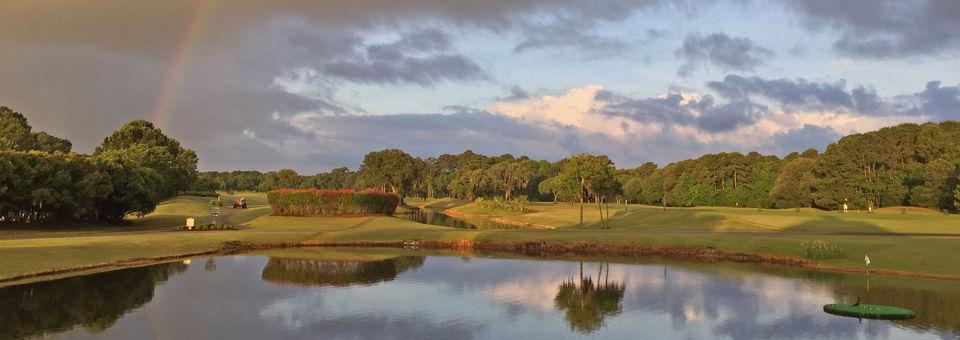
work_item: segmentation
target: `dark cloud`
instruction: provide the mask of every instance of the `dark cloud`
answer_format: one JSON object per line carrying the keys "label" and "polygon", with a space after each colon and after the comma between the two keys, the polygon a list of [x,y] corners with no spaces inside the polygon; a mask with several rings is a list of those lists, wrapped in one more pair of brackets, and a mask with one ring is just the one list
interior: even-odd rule
{"label": "dark cloud", "polygon": [[605,36],[593,32],[594,28],[590,26],[591,22],[581,22],[576,19],[566,19],[546,24],[529,25],[524,28],[521,40],[514,48],[512,52],[519,53],[540,49],[561,49],[574,52],[588,57],[609,56],[625,52],[630,45],[626,40]]}
{"label": "dark cloud", "polygon": [[695,126],[700,130],[711,133],[725,132],[734,130],[742,126],[750,125],[760,116],[768,112],[765,106],[753,103],[748,100],[742,100],[734,101],[718,105],[714,104],[712,96],[705,96],[701,101],[692,101],[690,105],[696,108],[700,114],[695,119]]}
{"label": "dark cloud", "polygon": [[758,96],[771,100],[788,108],[830,110],[834,109],[845,108],[860,112],[866,112],[879,109],[880,104],[878,96],[872,88],[858,87],[851,91],[847,91],[845,81],[840,81],[833,83],[813,82],[800,78],[794,80],[788,79],[766,79],[758,77],[745,77],[738,75],[728,75],[721,81],[711,81],[707,83],[707,87],[728,99],[740,99]]}
{"label": "dark cloud", "polygon": [[684,98],[681,94],[672,93],[664,97],[638,98],[631,98],[617,95],[609,92],[602,91],[597,94],[597,99],[607,101],[601,113],[610,116],[625,117],[639,122],[650,123],[660,123],[668,126],[675,125],[691,126],[708,133],[728,132],[740,127],[751,124],[761,115],[767,113],[767,107],[751,102],[746,99],[717,104],[712,96],[706,95],[699,99]]}
{"label": "dark cloud", "polygon": [[773,52],[756,44],[751,39],[740,37],[731,37],[722,33],[714,33],[709,35],[691,34],[686,37],[682,46],[675,51],[675,55],[683,61],[677,73],[682,76],[687,76],[707,62],[723,70],[752,71],[774,56]]}
{"label": "dark cloud", "polygon": [[522,88],[518,85],[513,85],[509,90],[510,94],[507,96],[497,98],[498,101],[512,101],[523,100],[531,98],[531,94],[527,91]]}
{"label": "dark cloud", "polygon": [[923,91],[882,99],[872,87],[858,86],[852,89],[847,89],[846,82],[842,80],[834,83],[809,81],[805,79],[766,79],[758,77],[745,77],[738,75],[728,75],[721,81],[712,81],[707,83],[707,87],[726,99],[733,101],[748,99],[752,97],[760,97],[773,102],[785,110],[828,111],[839,110],[871,116],[924,116],[936,120],[960,119],[960,86],[942,86],[940,81],[929,81]]}
{"label": "dark cloud", "polygon": [[824,127],[808,124],[804,124],[802,128],[791,129],[787,131],[774,134],[772,137],[773,142],[779,149],[776,153],[785,154],[794,151],[804,150],[808,148],[814,148],[822,152],[826,149],[827,145],[838,140],[843,135],[829,127]]}
{"label": "dark cloud", "polygon": [[960,119],[960,86],[952,86],[942,87],[940,81],[932,81],[927,83],[924,91],[912,95],[919,103],[918,113],[933,115],[937,120]]}
{"label": "dark cloud", "polygon": [[911,1],[889,0],[861,0],[845,1],[823,0],[780,0],[802,14],[808,27],[817,31],[825,26],[841,31],[833,47],[846,55],[873,58],[882,58],[927,55],[960,49],[960,6],[960,1],[952,0],[929,0]]}
{"label": "dark cloud", "polygon": [[383,44],[374,44],[359,46],[350,46],[345,50],[363,50],[350,55],[337,57],[332,61],[316,65],[322,75],[358,83],[391,84],[413,83],[419,85],[428,85],[445,80],[469,81],[487,79],[488,75],[472,60],[462,55],[449,53],[451,40],[448,34],[434,27],[405,34],[394,42]]}

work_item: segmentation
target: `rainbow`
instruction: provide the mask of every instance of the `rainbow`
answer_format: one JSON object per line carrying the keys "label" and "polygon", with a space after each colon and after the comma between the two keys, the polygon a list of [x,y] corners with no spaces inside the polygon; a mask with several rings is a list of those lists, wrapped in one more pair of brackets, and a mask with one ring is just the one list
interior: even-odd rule
{"label": "rainbow", "polygon": [[175,98],[184,74],[187,69],[188,61],[206,29],[206,22],[213,4],[214,0],[199,0],[191,2],[194,4],[192,8],[185,28],[182,32],[175,47],[169,67],[165,75],[159,92],[149,112],[148,120],[152,122],[159,128],[166,128],[170,110],[170,106]]}

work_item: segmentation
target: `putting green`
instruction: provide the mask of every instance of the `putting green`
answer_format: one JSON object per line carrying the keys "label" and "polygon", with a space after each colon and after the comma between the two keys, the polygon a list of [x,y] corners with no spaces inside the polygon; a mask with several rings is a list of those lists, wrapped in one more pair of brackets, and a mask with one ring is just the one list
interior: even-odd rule
{"label": "putting green", "polygon": [[826,313],[843,316],[871,319],[896,320],[912,319],[916,316],[915,312],[908,309],[896,307],[879,305],[861,304],[856,305],[848,304],[829,304],[822,307]]}

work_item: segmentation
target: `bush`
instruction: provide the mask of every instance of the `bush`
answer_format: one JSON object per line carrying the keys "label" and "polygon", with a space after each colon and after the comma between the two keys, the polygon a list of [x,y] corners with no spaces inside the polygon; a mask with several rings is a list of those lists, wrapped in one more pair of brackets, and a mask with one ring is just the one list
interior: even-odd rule
{"label": "bush", "polygon": [[336,190],[301,189],[280,189],[269,192],[267,196],[274,216],[326,216],[349,215],[391,215],[395,212],[400,200],[397,194],[371,190],[356,192],[350,189]]}
{"label": "bush", "polygon": [[509,211],[522,212],[524,211],[524,207],[526,200],[526,196],[519,195],[508,201],[504,200],[499,197],[494,197],[491,199],[485,199],[481,197],[476,198],[474,202],[476,206],[485,209]]}
{"label": "bush", "polygon": [[842,247],[822,241],[818,240],[810,242],[801,242],[801,249],[803,257],[811,259],[831,259],[844,257],[845,253]]}

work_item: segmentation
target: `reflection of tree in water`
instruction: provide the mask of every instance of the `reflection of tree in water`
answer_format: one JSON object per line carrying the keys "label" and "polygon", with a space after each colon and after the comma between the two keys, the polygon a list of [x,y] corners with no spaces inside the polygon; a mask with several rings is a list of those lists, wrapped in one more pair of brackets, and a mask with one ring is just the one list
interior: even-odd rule
{"label": "reflection of tree in water", "polygon": [[419,256],[402,256],[378,261],[351,261],[295,259],[270,257],[262,273],[263,280],[270,282],[285,284],[312,285],[325,286],[329,285],[340,286],[369,284],[392,280],[400,273],[404,271],[421,267],[425,261],[425,257]]}
{"label": "reflection of tree in water", "polygon": [[185,271],[187,266],[179,262],[176,262],[68,278],[51,281],[0,288],[0,338],[5,339],[38,336],[46,333],[66,330],[80,324],[92,332],[99,332],[112,326],[122,315],[151,301],[156,283],[168,280],[172,275]]}
{"label": "reflection of tree in water", "polygon": [[217,267],[216,261],[214,257],[209,257],[206,261],[204,265],[204,269],[211,272],[216,271]]}
{"label": "reflection of tree in water", "polygon": [[[565,317],[572,330],[584,333],[590,333],[602,327],[605,317],[619,314],[622,309],[622,301],[624,294],[624,285],[609,281],[609,265],[601,263],[596,284],[591,276],[584,277],[583,270],[583,265],[581,261],[579,283],[573,277],[569,281],[565,280],[560,284],[559,291],[554,301],[557,309],[565,312]],[[604,276],[604,270],[606,270],[606,276]]]}

